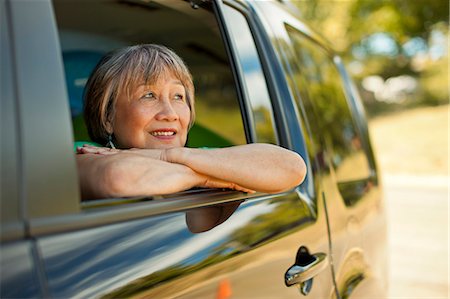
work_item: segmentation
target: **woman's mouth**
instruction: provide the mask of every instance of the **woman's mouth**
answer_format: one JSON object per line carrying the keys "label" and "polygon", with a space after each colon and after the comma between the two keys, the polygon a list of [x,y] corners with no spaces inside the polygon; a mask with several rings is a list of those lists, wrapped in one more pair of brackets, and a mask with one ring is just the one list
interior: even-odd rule
{"label": "woman's mouth", "polygon": [[158,129],[160,130],[155,130],[150,132],[151,135],[157,138],[162,139],[169,139],[177,134],[176,130],[172,129]]}
{"label": "woman's mouth", "polygon": [[154,132],[151,132],[151,135],[156,136],[170,136],[175,135],[175,132],[165,132],[158,131]]}

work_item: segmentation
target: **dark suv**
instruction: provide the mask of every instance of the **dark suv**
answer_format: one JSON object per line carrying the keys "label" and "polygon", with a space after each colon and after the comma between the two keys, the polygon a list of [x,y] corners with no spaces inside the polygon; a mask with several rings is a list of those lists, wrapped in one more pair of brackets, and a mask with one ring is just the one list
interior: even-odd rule
{"label": "dark suv", "polygon": [[[185,297],[194,298],[297,298],[303,294],[313,298],[382,298],[386,290],[386,227],[384,205],[365,117],[359,96],[340,59],[320,37],[300,20],[294,6],[283,1],[193,0],[137,0],[91,1],[50,0],[28,1],[1,0],[0,5],[1,43],[1,297],[108,298],[138,297],[159,298]],[[308,174],[303,184],[288,192],[277,194],[248,194],[231,190],[195,189],[166,196],[123,198],[81,201],[73,145],[76,140],[88,140],[82,116],[83,105],[82,94],[88,76],[100,58],[111,50],[138,43],[154,43],[166,45],[183,57],[193,74],[196,90],[197,121],[189,136],[188,147],[219,147],[256,142],[273,143],[299,152],[308,164]],[[221,216],[200,233],[186,224],[186,216],[201,209]]]}

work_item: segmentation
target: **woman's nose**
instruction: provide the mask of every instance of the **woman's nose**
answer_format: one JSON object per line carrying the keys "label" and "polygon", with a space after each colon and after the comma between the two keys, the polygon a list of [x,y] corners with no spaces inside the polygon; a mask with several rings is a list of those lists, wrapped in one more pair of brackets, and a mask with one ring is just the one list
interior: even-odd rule
{"label": "woman's nose", "polygon": [[174,121],[178,120],[179,117],[178,114],[170,102],[171,101],[163,101],[162,100],[161,105],[159,112],[156,115],[156,119],[159,120],[170,121]]}

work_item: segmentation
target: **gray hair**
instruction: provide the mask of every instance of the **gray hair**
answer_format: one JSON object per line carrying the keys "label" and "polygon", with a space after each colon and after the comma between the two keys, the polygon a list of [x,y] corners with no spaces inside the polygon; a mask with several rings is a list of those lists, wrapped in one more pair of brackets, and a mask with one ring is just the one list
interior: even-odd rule
{"label": "gray hair", "polygon": [[191,128],[195,120],[194,97],[194,88],[192,76],[185,63],[175,52],[164,46],[153,44],[142,44],[119,49],[104,56],[97,65],[90,76],[86,85],[84,96],[85,103],[84,114],[85,121],[90,138],[97,143],[104,144],[108,141],[108,135],[112,133],[107,131],[107,121],[113,122],[114,108],[119,94],[126,92],[128,96],[139,84],[151,84],[157,81],[160,77],[169,73],[177,78],[181,82],[185,89],[187,103],[190,109],[190,121],[189,128]]}

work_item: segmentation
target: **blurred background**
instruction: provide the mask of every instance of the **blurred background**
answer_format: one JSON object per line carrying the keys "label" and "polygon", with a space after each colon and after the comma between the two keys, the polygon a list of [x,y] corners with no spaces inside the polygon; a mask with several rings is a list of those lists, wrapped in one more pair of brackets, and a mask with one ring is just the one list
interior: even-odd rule
{"label": "blurred background", "polygon": [[390,298],[449,298],[448,252],[449,244],[448,234],[449,164],[449,82],[448,74],[449,16],[449,0],[392,0],[388,1],[372,0],[293,0],[293,4],[298,8],[306,21],[326,38],[343,59],[361,93],[366,109],[372,141],[376,151],[384,185],[389,227]]}

